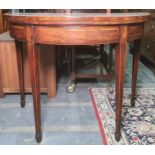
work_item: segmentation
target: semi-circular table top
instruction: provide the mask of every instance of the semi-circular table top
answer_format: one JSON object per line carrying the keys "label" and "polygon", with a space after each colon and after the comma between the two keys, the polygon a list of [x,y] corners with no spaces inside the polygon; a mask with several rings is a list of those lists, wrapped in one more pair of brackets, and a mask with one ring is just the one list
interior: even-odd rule
{"label": "semi-circular table top", "polygon": [[13,13],[9,13],[5,14],[6,19],[11,23],[21,24],[44,25],[88,25],[111,25],[128,24],[139,23],[143,23],[149,20],[151,14],[143,12],[139,13],[140,12],[137,13]]}

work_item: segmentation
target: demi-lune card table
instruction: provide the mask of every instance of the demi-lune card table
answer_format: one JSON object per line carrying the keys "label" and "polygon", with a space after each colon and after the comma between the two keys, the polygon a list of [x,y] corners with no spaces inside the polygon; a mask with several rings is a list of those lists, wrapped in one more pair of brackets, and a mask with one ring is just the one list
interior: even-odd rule
{"label": "demi-lune card table", "polygon": [[127,48],[127,41],[134,41],[135,50],[133,54],[133,63],[132,80],[131,105],[134,106],[135,95],[136,91],[136,84],[138,68],[138,63],[140,56],[140,49],[141,41],[143,37],[144,33],[144,24],[148,21],[150,17],[149,13],[113,13],[109,14],[103,13],[19,13],[15,14],[9,13],[4,15],[9,23],[9,28],[10,34],[16,41],[17,57],[19,78],[21,97],[21,105],[25,105],[24,92],[24,82],[22,62],[22,47],[22,42],[25,42],[28,54],[28,59],[30,67],[31,78],[33,99],[34,110],[35,126],[36,132],[35,136],[37,142],[40,142],[42,138],[41,125],[40,93],[40,87],[38,62],[38,45],[41,44],[64,45],[85,45],[108,44],[116,44],[115,49],[115,83],[116,105],[115,114],[116,112],[116,118],[115,137],[118,142],[121,137],[121,127],[122,117],[121,115],[122,111],[123,93],[125,73],[125,68]]}

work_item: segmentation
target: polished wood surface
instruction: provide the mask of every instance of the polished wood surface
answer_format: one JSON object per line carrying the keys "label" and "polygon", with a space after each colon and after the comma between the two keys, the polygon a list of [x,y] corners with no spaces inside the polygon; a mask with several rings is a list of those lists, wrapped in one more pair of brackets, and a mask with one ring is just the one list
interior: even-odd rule
{"label": "polished wood surface", "polygon": [[139,40],[135,40],[134,43],[134,49],[135,51],[133,57],[133,62],[132,77],[132,88],[131,103],[132,107],[136,106],[135,105],[136,93],[136,85],[138,73],[138,69],[140,56],[141,53],[140,52],[142,39],[137,39]]}
{"label": "polished wood surface", "polygon": [[17,60],[18,74],[19,78],[18,76],[20,89],[21,101],[20,101],[21,103],[21,107],[24,107],[25,105],[25,101],[24,88],[25,90],[24,81],[24,69],[23,54],[23,43],[20,41],[16,40],[15,42],[16,46]]}
{"label": "polished wood surface", "polygon": [[0,35],[3,31],[3,16],[2,9],[0,9]]}
{"label": "polished wood surface", "polygon": [[[31,73],[31,80],[33,91],[34,112],[35,116],[36,138],[37,142],[40,142],[42,137],[41,128],[40,101],[40,92],[39,71],[38,67],[39,65],[37,48],[39,43],[49,44],[64,45],[86,45],[103,44],[116,43],[115,62],[115,69],[116,91],[116,131],[115,136],[117,141],[119,141],[121,137],[121,122],[122,118],[121,114],[122,110],[123,92],[123,87],[125,72],[126,55],[127,47],[127,41],[132,41],[143,38],[144,32],[144,23],[148,21],[150,17],[148,13],[117,13],[113,14],[95,13],[70,13],[62,14],[58,13],[54,14],[52,13],[48,14],[44,13],[42,14],[6,14],[6,18],[10,24],[10,34],[17,40],[26,42]],[[137,76],[138,68],[138,56],[135,56],[134,60],[134,64],[133,71],[135,77],[132,79],[136,80]],[[135,88],[135,84],[133,81],[133,91],[132,95],[134,95]],[[139,51],[138,46],[137,47],[137,51]]]}
{"label": "polished wood surface", "polygon": [[[17,56],[15,44],[15,39],[11,38],[8,32],[4,32],[6,33],[0,34],[0,70],[1,74],[0,78],[0,88],[1,96],[3,97],[5,93],[19,93],[19,85],[17,65]],[[43,93],[48,93],[48,97],[55,97],[56,95],[56,74],[55,65],[56,67],[55,60],[55,47],[50,45],[40,45],[39,57],[40,65],[40,91]],[[25,44],[24,42],[23,53],[24,73],[24,86],[25,86],[24,90],[27,94],[32,92],[31,86],[31,82],[29,66],[28,61],[28,55],[25,48]]]}
{"label": "polished wood surface", "polygon": [[126,57],[127,46],[128,30],[128,26],[124,25],[126,26],[121,26],[120,33],[120,39],[119,43],[116,48],[115,57],[115,75],[116,89],[115,93],[116,93],[116,125],[116,132],[115,136],[116,140],[120,140],[121,132],[120,127],[121,129],[122,115],[122,108],[123,96],[124,80],[125,74]]}
{"label": "polished wood surface", "polygon": [[149,13],[109,13],[111,14],[103,13],[67,13],[69,14],[63,13],[21,13],[17,14],[5,14],[5,15],[7,19],[11,23],[25,24],[29,24],[50,25],[74,25],[109,25],[124,24],[128,24],[139,23],[147,21],[149,17]]}
{"label": "polished wood surface", "polygon": [[30,68],[31,75],[32,91],[33,98],[34,108],[35,121],[36,131],[36,139],[39,143],[41,140],[41,136],[42,138],[41,131],[41,121],[40,110],[41,112],[40,105],[40,83],[39,70],[38,65],[39,67],[39,58],[38,45],[35,44],[32,39],[33,29],[30,27],[26,27],[26,36],[27,44],[26,42],[27,48],[28,56]]}

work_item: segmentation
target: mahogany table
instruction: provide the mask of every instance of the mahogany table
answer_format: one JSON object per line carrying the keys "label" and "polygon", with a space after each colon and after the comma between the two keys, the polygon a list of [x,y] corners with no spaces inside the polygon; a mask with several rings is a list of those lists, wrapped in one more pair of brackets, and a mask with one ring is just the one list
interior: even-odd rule
{"label": "mahogany table", "polygon": [[134,106],[135,95],[137,75],[138,69],[138,63],[140,55],[140,46],[144,33],[144,23],[148,21],[151,16],[147,13],[114,13],[110,14],[98,13],[73,13],[69,14],[63,13],[20,13],[18,14],[6,14],[5,16],[9,23],[9,28],[11,36],[15,38],[17,51],[18,70],[20,79],[21,104],[23,107],[25,102],[24,95],[24,83],[21,50],[21,46],[22,42],[26,42],[27,49],[29,62],[30,66],[32,89],[34,109],[35,124],[36,132],[36,141],[40,142],[42,138],[41,125],[40,92],[40,87],[38,62],[38,44],[68,45],[86,45],[105,44],[116,43],[115,50],[115,64],[116,106],[116,128],[115,137],[118,142],[121,137],[122,106],[125,71],[127,44],[128,41],[134,41],[135,51],[133,55],[132,90],[131,105]]}

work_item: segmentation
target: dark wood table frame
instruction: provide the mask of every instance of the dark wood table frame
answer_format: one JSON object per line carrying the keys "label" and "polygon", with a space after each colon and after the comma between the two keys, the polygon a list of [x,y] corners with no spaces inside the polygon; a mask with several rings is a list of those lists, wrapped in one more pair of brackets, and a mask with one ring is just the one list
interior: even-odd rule
{"label": "dark wood table frame", "polygon": [[144,23],[148,21],[151,16],[147,13],[118,13],[112,14],[96,13],[73,13],[69,14],[53,13],[48,14],[44,13],[40,14],[25,14],[19,13],[21,14],[6,14],[5,16],[8,21],[11,27],[9,28],[11,36],[15,38],[16,42],[18,63],[18,69],[20,80],[21,104],[22,108],[25,104],[24,93],[24,82],[22,56],[22,42],[26,42],[29,62],[30,66],[32,88],[34,108],[34,112],[36,133],[36,138],[37,142],[40,142],[42,138],[41,125],[40,93],[40,87],[38,62],[38,45],[41,44],[66,45],[84,45],[107,44],[116,43],[115,50],[115,71],[116,93],[116,128],[115,137],[118,142],[121,137],[122,107],[125,70],[127,43],[129,41],[134,41],[135,51],[133,55],[133,63],[132,86],[132,90],[131,105],[134,106],[134,102],[136,93],[136,84],[138,69],[138,63],[140,55],[140,46],[144,33]]}

